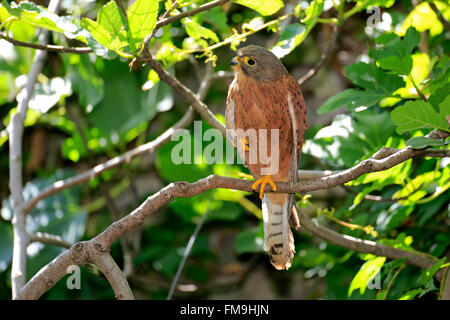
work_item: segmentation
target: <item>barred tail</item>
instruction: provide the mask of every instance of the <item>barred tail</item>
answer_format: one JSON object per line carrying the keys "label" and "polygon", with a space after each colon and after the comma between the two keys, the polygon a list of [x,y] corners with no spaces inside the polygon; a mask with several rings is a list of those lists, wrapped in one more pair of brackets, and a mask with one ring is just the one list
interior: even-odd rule
{"label": "barred tail", "polygon": [[292,200],[289,194],[277,194],[265,194],[262,203],[262,210],[264,222],[264,250],[268,251],[271,263],[278,270],[288,269],[291,265],[292,260],[295,252],[294,238],[289,224],[289,220],[296,217],[291,217],[291,213],[296,216],[296,211],[292,212]]}

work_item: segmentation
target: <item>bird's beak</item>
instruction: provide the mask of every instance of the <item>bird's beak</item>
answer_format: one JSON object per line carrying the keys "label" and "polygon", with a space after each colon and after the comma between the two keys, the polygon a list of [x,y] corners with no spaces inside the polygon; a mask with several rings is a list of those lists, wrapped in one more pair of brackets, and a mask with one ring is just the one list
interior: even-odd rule
{"label": "bird's beak", "polygon": [[237,61],[237,56],[236,56],[232,58],[230,62],[230,66],[235,66],[239,64],[238,59]]}

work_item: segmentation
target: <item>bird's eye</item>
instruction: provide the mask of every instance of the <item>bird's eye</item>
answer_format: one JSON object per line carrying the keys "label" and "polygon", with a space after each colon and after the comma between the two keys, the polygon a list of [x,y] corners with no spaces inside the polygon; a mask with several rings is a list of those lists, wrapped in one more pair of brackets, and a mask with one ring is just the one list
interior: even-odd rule
{"label": "bird's eye", "polygon": [[256,65],[256,61],[254,59],[247,57],[245,57],[245,63],[250,66],[252,66]]}

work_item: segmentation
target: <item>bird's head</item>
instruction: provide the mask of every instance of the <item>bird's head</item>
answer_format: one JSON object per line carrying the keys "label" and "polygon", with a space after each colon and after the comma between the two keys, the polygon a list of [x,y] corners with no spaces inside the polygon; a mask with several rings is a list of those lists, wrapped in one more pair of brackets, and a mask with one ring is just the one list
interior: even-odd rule
{"label": "bird's head", "polygon": [[261,46],[253,45],[249,45],[238,50],[236,56],[229,62],[233,70],[239,75],[252,78],[255,80],[268,82],[273,81],[277,81],[287,74],[287,71],[281,61],[270,51]]}

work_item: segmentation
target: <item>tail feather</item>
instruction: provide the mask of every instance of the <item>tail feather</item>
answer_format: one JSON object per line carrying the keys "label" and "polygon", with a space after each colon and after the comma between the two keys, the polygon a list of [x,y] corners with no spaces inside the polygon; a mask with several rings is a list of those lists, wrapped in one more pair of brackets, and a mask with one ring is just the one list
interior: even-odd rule
{"label": "tail feather", "polygon": [[290,219],[294,212],[292,212],[292,202],[288,194],[265,194],[262,203],[262,208],[264,223],[264,250],[268,251],[271,263],[278,270],[288,269],[291,265],[292,260],[295,252],[294,240],[292,232],[290,228]]}

